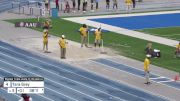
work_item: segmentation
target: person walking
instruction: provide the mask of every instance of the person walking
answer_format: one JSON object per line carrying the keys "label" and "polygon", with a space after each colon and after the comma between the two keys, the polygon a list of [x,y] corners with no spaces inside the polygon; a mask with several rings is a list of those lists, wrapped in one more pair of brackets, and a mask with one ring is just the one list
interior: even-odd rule
{"label": "person walking", "polygon": [[[46,29],[44,29],[43,34],[43,50],[44,52],[48,52],[48,30]],[[46,49],[45,50],[45,48],[46,48]]]}
{"label": "person walking", "polygon": [[135,9],[136,4],[136,0],[132,0],[133,5],[133,9]]}
{"label": "person walking", "polygon": [[114,10],[116,6],[116,11],[118,8],[117,4],[118,6],[117,0],[113,0],[113,10]]}
{"label": "person walking", "polygon": [[94,12],[94,8],[93,10],[94,4],[94,0],[91,0],[91,11]]}
{"label": "person walking", "polygon": [[83,25],[79,30],[81,37],[81,46],[82,48],[84,43],[86,47],[88,47],[87,44],[88,30],[87,26],[88,25],[84,24]]}
{"label": "person walking", "polygon": [[55,0],[56,8],[56,10],[57,8],[59,12],[59,0]]}
{"label": "person walking", "polygon": [[86,12],[87,10],[87,0],[83,0],[83,12]]}
{"label": "person walking", "polygon": [[50,10],[49,9],[49,0],[44,0],[45,4],[46,11]]}
{"label": "person walking", "polygon": [[109,10],[110,6],[110,0],[106,0],[106,9]]}
{"label": "person walking", "polygon": [[61,56],[60,55],[61,59],[66,59],[66,45],[67,43],[65,39],[65,35],[62,35],[58,43],[59,43]]}
{"label": "person walking", "polygon": [[72,1],[73,12],[75,13],[76,2],[77,1],[73,0]]}
{"label": "person walking", "polygon": [[95,42],[94,43],[95,49],[97,45],[98,45],[100,49],[102,36],[101,28],[98,28],[94,33],[95,37]]}
{"label": "person walking", "polygon": [[147,54],[145,59],[144,62],[144,69],[146,81],[145,85],[146,84],[150,84],[149,76],[150,74],[150,61],[151,55]]}
{"label": "person walking", "polygon": [[80,9],[81,0],[78,0],[78,12]]}
{"label": "person walking", "polygon": [[29,95],[25,94],[21,94],[21,97],[19,101],[32,101],[32,99]]}
{"label": "person walking", "polygon": [[125,0],[126,6],[127,8],[126,9],[128,13],[130,13],[132,5],[132,0]]}
{"label": "person walking", "polygon": [[98,10],[99,6],[99,0],[96,0],[96,10]]}

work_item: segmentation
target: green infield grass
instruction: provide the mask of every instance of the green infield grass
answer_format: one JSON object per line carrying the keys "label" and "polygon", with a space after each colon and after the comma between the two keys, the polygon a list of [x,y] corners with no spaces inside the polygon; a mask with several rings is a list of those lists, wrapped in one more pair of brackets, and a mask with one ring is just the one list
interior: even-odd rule
{"label": "green infield grass", "polygon": [[[103,33],[104,46],[112,49],[118,52],[117,53],[117,54],[125,56],[131,58],[141,61],[144,61],[145,55],[145,46],[147,45],[148,41],[140,39],[127,36],[118,34],[113,32],[106,32],[108,33]],[[174,54],[175,48],[173,47],[168,46],[156,43],[153,43],[153,48],[161,50],[162,57],[160,58],[152,58],[152,64],[171,70],[175,71],[180,72],[180,59],[178,58],[174,58]],[[52,19],[52,22],[53,28],[49,31],[51,35],[59,36],[63,34],[65,34],[67,39],[78,42],[80,42],[80,35],[78,31],[78,30],[81,26],[81,24],[76,23],[69,21],[64,20],[59,18],[55,19]],[[9,20],[9,22],[13,23],[17,21],[22,21],[37,22],[37,19],[18,19],[14,20]],[[94,40],[94,37],[91,33],[90,35],[90,44],[93,44]],[[171,31],[173,30],[167,31],[163,31],[159,30],[158,33],[162,32],[166,32],[166,35],[174,33]],[[34,28],[35,30],[42,31],[42,28]],[[43,21],[43,19],[40,19],[40,21]],[[149,32],[152,33],[153,33],[153,31]],[[146,31],[148,30],[143,30]],[[142,69],[143,71],[143,66]]]}

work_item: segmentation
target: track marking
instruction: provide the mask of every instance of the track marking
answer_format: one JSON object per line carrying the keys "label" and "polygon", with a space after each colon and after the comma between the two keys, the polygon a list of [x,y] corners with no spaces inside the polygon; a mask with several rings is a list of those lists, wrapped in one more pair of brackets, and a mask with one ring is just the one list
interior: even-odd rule
{"label": "track marking", "polygon": [[[105,85],[112,88],[126,93],[132,95],[136,97],[139,97],[135,95],[127,92],[123,90],[118,89],[108,85],[102,83],[89,78],[85,77],[73,72],[60,68],[59,67],[52,64],[50,64],[46,62],[44,62],[38,59],[32,57],[27,57],[29,58],[36,60],[42,63],[48,64],[54,67],[56,67],[63,70],[74,74],[82,77],[93,81],[96,82],[101,83],[99,84]],[[0,46],[1,47],[14,53],[24,55],[22,56],[27,56],[21,53],[18,53],[14,51],[10,50],[9,49],[2,46]],[[141,97],[140,97],[138,98],[145,99]],[[94,74],[96,74],[95,72]]]}

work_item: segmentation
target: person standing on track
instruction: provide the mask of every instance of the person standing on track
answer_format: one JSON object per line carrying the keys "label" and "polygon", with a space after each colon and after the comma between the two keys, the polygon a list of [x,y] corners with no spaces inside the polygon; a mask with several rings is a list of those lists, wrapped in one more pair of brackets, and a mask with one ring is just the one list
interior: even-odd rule
{"label": "person standing on track", "polygon": [[150,61],[151,55],[147,54],[145,59],[144,62],[144,69],[146,81],[145,85],[146,84],[150,84],[149,76],[150,74]]}
{"label": "person standing on track", "polygon": [[86,47],[88,47],[87,44],[88,30],[87,26],[88,25],[84,24],[83,25],[79,30],[81,37],[81,46],[82,48],[84,43]]}
{"label": "person standing on track", "polygon": [[61,55],[61,59],[66,59],[66,45],[67,43],[65,39],[65,35],[62,35],[59,41],[60,50],[61,52],[60,51]]}
{"label": "person standing on track", "polygon": [[95,49],[98,44],[100,49],[102,36],[101,28],[99,28],[95,31],[94,36],[95,34],[95,41],[94,43]]}
{"label": "person standing on track", "polygon": [[[43,32],[43,51],[46,52],[48,51],[48,30],[45,29]],[[46,49],[45,50],[45,48],[46,48]]]}

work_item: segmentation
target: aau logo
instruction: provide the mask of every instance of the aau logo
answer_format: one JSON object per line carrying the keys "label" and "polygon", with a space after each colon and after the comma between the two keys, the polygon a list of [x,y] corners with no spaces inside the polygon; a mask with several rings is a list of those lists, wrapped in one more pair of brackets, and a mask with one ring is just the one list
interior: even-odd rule
{"label": "aau logo", "polygon": [[42,27],[43,24],[39,22],[16,22],[15,25],[15,27]]}

